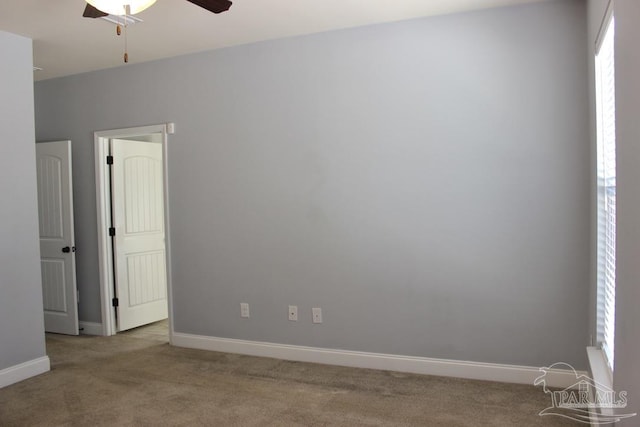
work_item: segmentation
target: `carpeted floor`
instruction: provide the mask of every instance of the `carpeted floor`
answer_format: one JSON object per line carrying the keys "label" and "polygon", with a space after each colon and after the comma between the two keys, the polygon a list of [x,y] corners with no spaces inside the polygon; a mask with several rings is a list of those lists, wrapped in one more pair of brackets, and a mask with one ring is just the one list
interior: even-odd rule
{"label": "carpeted floor", "polygon": [[162,323],[110,337],[47,335],[47,349],[53,365],[50,372],[0,390],[0,426],[200,426],[535,426],[555,426],[584,425],[557,417],[541,417],[536,415],[551,402],[539,387],[516,385],[320,365],[178,348],[167,345],[166,327]]}

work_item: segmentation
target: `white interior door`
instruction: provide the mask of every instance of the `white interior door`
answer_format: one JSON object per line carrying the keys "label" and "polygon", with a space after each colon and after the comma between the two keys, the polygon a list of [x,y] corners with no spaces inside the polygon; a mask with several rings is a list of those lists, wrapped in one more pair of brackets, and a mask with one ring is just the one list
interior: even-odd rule
{"label": "white interior door", "polygon": [[114,245],[118,330],[121,331],[168,318],[164,216],[163,165],[162,144],[158,143],[112,139],[111,144],[111,153],[113,157],[112,176],[112,192],[113,226],[115,230]]}
{"label": "white interior door", "polygon": [[45,328],[46,332],[79,335],[78,318],[73,217],[71,146],[71,141],[36,143],[36,152],[38,191],[40,248]]}

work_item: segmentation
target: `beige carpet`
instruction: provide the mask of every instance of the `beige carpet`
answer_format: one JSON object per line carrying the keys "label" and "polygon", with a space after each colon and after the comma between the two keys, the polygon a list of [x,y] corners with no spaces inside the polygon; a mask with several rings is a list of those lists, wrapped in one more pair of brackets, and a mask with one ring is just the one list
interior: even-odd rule
{"label": "beige carpet", "polygon": [[47,335],[47,350],[52,362],[52,371],[0,390],[0,426],[94,426],[98,425],[121,426],[403,426],[552,426],[583,425],[560,418],[537,416],[538,412],[549,405],[549,397],[536,387],[337,367],[177,348],[168,345],[164,326],[160,324],[111,337],[71,337],[56,335]]}

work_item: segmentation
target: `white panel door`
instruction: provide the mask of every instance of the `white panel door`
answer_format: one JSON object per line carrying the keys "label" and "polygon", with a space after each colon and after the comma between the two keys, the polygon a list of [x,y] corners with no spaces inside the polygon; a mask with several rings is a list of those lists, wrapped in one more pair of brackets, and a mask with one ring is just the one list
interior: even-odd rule
{"label": "white panel door", "polygon": [[73,335],[78,335],[79,331],[78,324],[73,215],[71,149],[71,141],[36,143],[36,153],[38,189],[39,225],[42,283],[44,309],[45,331]]}
{"label": "white panel door", "polygon": [[113,225],[117,231],[114,240],[116,291],[118,300],[117,315],[119,332],[125,330],[168,318],[165,240],[162,144],[113,139],[111,143],[111,152],[113,157],[112,176],[112,185]]}

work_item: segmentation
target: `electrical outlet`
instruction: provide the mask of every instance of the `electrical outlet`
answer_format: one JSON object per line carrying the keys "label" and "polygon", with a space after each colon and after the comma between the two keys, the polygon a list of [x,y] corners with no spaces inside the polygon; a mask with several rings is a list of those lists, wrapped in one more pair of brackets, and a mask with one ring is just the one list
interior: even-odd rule
{"label": "electrical outlet", "polygon": [[245,318],[249,318],[250,317],[249,304],[247,303],[242,303],[240,304],[241,308],[241,317]]}
{"label": "electrical outlet", "polygon": [[312,308],[312,315],[313,323],[320,324],[318,323],[322,323],[322,312],[321,308]]}
{"label": "electrical outlet", "polygon": [[298,321],[298,307],[293,305],[290,305],[288,309],[288,319],[291,321]]}

